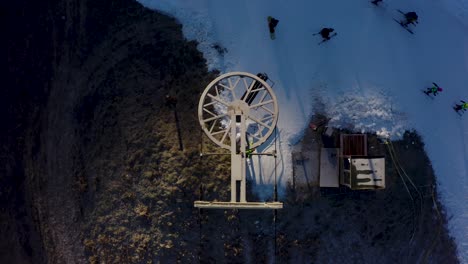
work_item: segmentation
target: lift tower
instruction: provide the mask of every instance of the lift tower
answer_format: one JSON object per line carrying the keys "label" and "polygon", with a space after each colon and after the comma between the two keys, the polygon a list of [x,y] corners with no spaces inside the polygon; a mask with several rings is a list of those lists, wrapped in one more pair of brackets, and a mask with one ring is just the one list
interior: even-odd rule
{"label": "lift tower", "polygon": [[219,147],[230,150],[231,160],[231,198],[230,202],[195,201],[194,206],[198,208],[239,209],[281,209],[284,205],[280,202],[248,202],[246,195],[246,171],[248,155],[268,155],[276,157],[276,153],[251,153],[254,149],[263,144],[272,134],[276,126],[278,115],[278,105],[276,97],[272,89],[266,81],[268,77],[264,73],[255,75],[244,72],[231,72],[219,76],[208,85],[201,96],[198,107],[198,115],[200,124],[205,134]]}

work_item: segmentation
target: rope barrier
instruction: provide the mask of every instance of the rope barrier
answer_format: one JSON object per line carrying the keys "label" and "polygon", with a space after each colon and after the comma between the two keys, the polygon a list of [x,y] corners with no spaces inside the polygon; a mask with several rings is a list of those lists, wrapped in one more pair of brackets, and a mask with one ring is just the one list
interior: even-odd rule
{"label": "rope barrier", "polygon": [[412,214],[413,216],[413,225],[412,232],[409,243],[411,245],[414,238],[416,227],[416,213],[415,215],[416,208],[414,199],[402,175],[399,167],[396,161],[395,162],[395,157],[389,144],[392,144],[387,141],[384,143],[386,144],[392,160],[392,162],[394,165],[397,171],[397,173],[400,177],[404,185],[406,190],[411,198],[413,210]]}

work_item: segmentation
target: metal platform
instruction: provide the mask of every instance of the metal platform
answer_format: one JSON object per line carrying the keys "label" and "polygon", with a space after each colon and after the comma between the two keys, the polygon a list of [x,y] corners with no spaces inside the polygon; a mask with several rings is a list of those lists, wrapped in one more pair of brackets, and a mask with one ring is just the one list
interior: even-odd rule
{"label": "metal platform", "polygon": [[282,209],[283,207],[283,203],[279,202],[219,202],[199,201],[195,201],[194,203],[194,207],[198,208],[221,209]]}

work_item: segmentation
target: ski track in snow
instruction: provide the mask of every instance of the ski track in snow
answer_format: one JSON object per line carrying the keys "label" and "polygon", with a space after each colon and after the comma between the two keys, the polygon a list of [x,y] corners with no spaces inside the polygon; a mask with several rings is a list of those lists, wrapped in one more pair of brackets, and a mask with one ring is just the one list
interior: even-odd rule
{"label": "ski track in snow", "polygon": [[[280,113],[278,124],[279,154],[277,165],[279,189],[286,184],[292,173],[291,147],[300,140],[314,111],[321,111],[332,117],[331,124],[337,127],[348,128],[361,132],[370,131],[395,139],[400,137],[406,129],[416,129],[421,135],[436,175],[442,202],[446,208],[449,224],[450,234],[456,239],[459,257],[463,263],[468,263],[468,116],[460,117],[450,107],[460,99],[468,99],[468,15],[468,0],[414,0],[410,2],[400,0],[386,1],[384,7],[375,7],[367,1],[342,1],[338,8],[335,2],[298,0],[294,3],[277,0],[246,1],[172,0],[138,0],[144,6],[170,14],[182,22],[184,35],[190,40],[198,40],[199,50],[204,53],[209,69],[218,69],[222,72],[243,71],[254,73],[266,72],[275,83],[273,88],[279,101]],[[271,196],[274,177],[274,159],[263,157],[250,175],[257,183],[267,187],[257,189],[262,198]],[[394,22],[392,18],[401,19],[401,14],[396,13],[396,8],[406,11],[417,11],[420,22],[413,30],[415,34],[411,35]],[[339,34],[331,40],[319,46],[320,36],[311,36],[323,27],[334,27]],[[445,89],[434,101],[422,94],[420,90],[430,86],[433,80]],[[279,19],[275,41],[270,40],[266,20],[268,14]],[[211,46],[217,43],[229,50],[222,56]],[[266,147],[261,146],[262,150],[271,149],[275,141],[269,140]]]}

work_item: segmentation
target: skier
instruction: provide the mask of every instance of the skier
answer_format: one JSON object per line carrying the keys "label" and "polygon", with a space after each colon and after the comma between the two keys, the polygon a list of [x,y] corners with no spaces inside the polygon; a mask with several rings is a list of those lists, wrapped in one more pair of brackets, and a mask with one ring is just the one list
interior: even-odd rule
{"label": "skier", "polygon": [[330,33],[335,31],[334,30],[333,28],[324,28],[318,33],[324,38],[324,42],[326,40],[330,40]]}
{"label": "skier", "polygon": [[275,37],[275,29],[279,22],[280,21],[270,16],[268,16],[268,25],[270,33],[271,38],[274,39]]}
{"label": "skier", "polygon": [[427,95],[430,95],[432,92],[433,96],[437,96],[438,91],[439,92],[442,92],[443,90],[442,88],[438,86],[434,83],[433,82],[433,86],[429,88],[428,88],[423,92]]}
{"label": "skier", "polygon": [[457,112],[461,110],[466,111],[467,111],[468,107],[468,103],[462,100],[459,101],[463,104],[456,104],[454,108]]}
{"label": "skier", "polygon": [[374,4],[374,5],[378,5],[379,2],[382,2],[382,0],[374,0],[370,2]]}
{"label": "skier", "polygon": [[406,21],[401,23],[403,24],[402,25],[406,27],[409,23],[410,24],[418,23],[417,18],[418,20],[418,17],[416,13],[417,12],[409,12],[405,14],[404,14]]}

